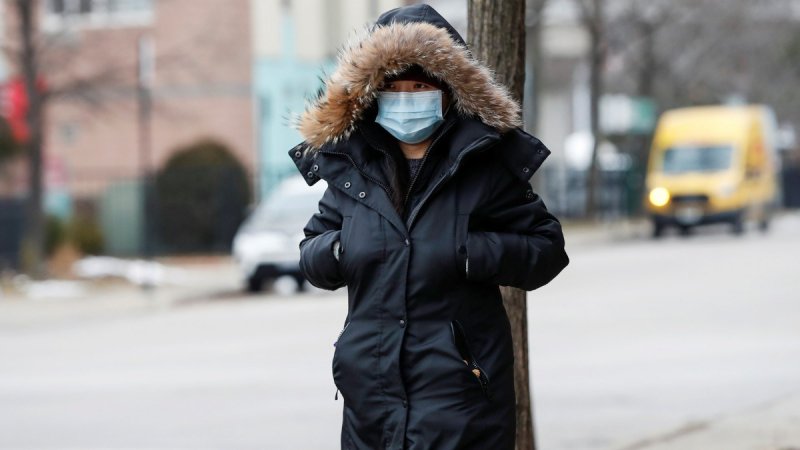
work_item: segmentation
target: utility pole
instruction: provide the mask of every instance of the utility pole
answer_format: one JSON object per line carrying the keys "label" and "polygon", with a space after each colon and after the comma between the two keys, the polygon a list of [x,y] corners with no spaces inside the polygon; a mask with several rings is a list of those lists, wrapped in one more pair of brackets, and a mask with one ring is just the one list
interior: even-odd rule
{"label": "utility pole", "polygon": [[43,196],[43,113],[44,95],[40,86],[38,56],[38,50],[35,38],[36,30],[34,16],[36,9],[33,1],[27,0],[15,0],[14,7],[19,23],[19,36],[21,47],[18,56],[27,99],[26,121],[27,133],[23,145],[28,161],[28,196],[26,210],[25,228],[22,245],[22,268],[35,278],[42,278],[45,274],[44,225]]}
{"label": "utility pole", "polygon": [[599,121],[599,106],[604,87],[603,72],[606,60],[606,38],[604,8],[604,0],[576,0],[581,11],[581,20],[589,35],[590,41],[589,61],[590,79],[590,125],[593,138],[593,146],[587,186],[587,201],[586,214],[591,219],[596,219],[598,214],[597,199],[600,181],[598,162],[598,150],[602,139]]}

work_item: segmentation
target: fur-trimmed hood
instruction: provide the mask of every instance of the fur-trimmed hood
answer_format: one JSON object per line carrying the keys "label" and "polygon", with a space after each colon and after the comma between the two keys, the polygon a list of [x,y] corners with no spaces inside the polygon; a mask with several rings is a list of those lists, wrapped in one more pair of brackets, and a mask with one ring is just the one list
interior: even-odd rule
{"label": "fur-trimmed hood", "polygon": [[414,64],[421,66],[429,74],[448,83],[456,111],[465,116],[474,116],[484,123],[503,132],[522,126],[520,105],[510,94],[506,87],[497,82],[492,71],[473,57],[463,39],[451,25],[429,5],[419,4],[394,9],[381,15],[374,25],[356,36],[339,51],[337,66],[318,93],[294,123],[302,136],[307,151],[316,151],[326,144],[348,138],[367,109],[376,101],[378,89],[386,76],[398,74]]}

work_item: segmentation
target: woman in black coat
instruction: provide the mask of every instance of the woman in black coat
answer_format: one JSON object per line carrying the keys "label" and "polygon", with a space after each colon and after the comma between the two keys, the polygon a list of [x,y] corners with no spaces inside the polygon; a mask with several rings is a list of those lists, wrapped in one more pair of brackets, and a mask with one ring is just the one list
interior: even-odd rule
{"label": "woman in black coat", "polygon": [[310,186],[324,178],[328,185],[300,243],[302,273],[314,286],[331,291],[347,285],[348,312],[336,343],[332,363],[333,379],[343,398],[342,448],[355,450],[514,449],[515,405],[512,339],[499,284],[531,291],[549,283],[568,263],[561,226],[528,182],[550,152],[538,139],[521,130],[520,107],[486,67],[473,58],[460,35],[428,5],[413,5],[385,12],[371,29],[343,49],[336,69],[296,124],[305,140],[288,153]]}

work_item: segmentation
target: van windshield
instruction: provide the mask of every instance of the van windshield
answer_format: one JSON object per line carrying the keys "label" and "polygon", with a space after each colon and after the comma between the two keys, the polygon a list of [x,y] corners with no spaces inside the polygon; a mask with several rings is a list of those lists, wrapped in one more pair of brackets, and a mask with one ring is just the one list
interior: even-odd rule
{"label": "van windshield", "polygon": [[662,172],[671,174],[691,172],[712,172],[725,170],[731,167],[733,151],[732,145],[683,145],[669,148],[664,151],[663,157]]}

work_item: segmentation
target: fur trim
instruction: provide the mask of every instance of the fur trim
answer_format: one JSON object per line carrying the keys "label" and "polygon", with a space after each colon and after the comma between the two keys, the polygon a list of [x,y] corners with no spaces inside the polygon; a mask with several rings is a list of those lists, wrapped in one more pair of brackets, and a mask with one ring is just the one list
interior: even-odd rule
{"label": "fur trim", "polygon": [[385,76],[400,73],[413,64],[418,64],[430,74],[443,80],[450,86],[455,107],[461,114],[478,117],[482,122],[503,132],[522,125],[520,104],[510,95],[506,87],[496,81],[493,72],[474,58],[467,48],[453,40],[445,29],[425,22],[393,23],[386,25],[376,25],[372,29],[366,28],[340,50],[336,68],[314,100],[307,104],[306,109],[293,123],[304,139],[307,150],[314,151],[329,143],[335,143],[350,136],[358,120],[377,97],[377,92]]}

